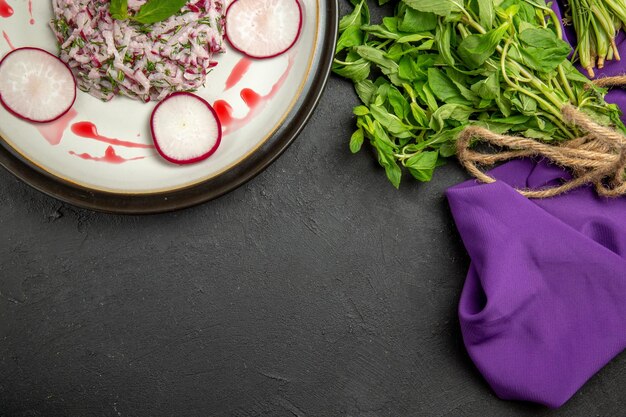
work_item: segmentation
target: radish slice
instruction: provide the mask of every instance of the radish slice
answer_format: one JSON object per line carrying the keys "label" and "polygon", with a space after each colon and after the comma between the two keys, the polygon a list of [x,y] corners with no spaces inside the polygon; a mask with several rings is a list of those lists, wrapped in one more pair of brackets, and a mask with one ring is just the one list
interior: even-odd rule
{"label": "radish slice", "polygon": [[20,118],[37,123],[44,123],[56,120],[68,112],[73,105],[76,98],[76,83],[72,73],[68,66],[55,56],[43,50],[36,48],[21,48],[7,54],[0,63],[0,103],[11,113]]}
{"label": "radish slice", "polygon": [[212,155],[219,147],[222,135],[222,127],[215,111],[210,104],[203,99],[193,94],[185,92],[178,92],[168,96],[155,107],[151,119],[151,128],[153,140],[157,150],[164,159],[177,164],[189,164],[201,161]]}
{"label": "radish slice", "polygon": [[235,49],[252,58],[269,58],[277,56],[287,51],[296,43],[302,28],[302,9],[298,0],[235,0],[227,9],[225,23],[226,38]]}

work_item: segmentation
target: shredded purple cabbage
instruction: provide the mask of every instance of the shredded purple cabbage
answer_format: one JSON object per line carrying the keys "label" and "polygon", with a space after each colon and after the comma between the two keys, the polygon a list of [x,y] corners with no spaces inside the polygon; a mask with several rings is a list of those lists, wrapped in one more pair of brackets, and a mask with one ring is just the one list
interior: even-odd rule
{"label": "shredded purple cabbage", "polygon": [[[223,53],[223,0],[192,0],[177,14],[161,22],[151,25],[142,25],[129,20],[121,21],[113,19],[109,14],[109,0],[53,0],[54,18],[51,25],[60,45],[60,58],[72,68],[80,89],[107,102],[117,94],[144,101],[160,100],[174,91],[194,91],[205,84],[207,75],[216,64],[212,59],[214,53]],[[131,16],[148,0],[128,0],[128,8]]]}

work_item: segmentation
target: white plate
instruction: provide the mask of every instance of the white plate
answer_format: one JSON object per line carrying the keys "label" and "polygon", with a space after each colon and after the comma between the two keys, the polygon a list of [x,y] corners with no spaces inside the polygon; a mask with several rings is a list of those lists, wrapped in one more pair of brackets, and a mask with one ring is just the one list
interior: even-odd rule
{"label": "white plate", "polygon": [[[130,147],[126,142],[149,146],[151,142],[149,127],[149,116],[156,103],[146,104],[123,97],[117,97],[105,104],[80,90],[72,112],[48,127],[22,121],[0,107],[0,134],[7,152],[0,156],[0,163],[38,189],[75,204],[102,210],[138,212],[160,211],[182,207],[210,199],[231,189],[253,176],[273,160],[295,136],[305,122],[316,103],[328,75],[336,31],[337,7],[322,0],[300,0],[303,11],[303,29],[297,43],[287,54],[267,60],[249,60],[234,50],[226,43],[226,53],[217,56],[218,65],[208,77],[206,85],[196,93],[218,108],[225,102],[232,107],[232,124],[225,120],[225,135],[217,152],[207,160],[190,166],[178,166],[163,161],[153,148]],[[32,18],[27,0],[7,0],[15,12],[8,18],[0,17],[0,57],[5,55],[13,48],[33,46],[57,53],[56,43],[48,24],[52,17],[51,1],[37,0],[32,3]],[[6,158],[15,158],[58,184],[81,191],[82,197],[53,190],[50,186],[25,177],[24,169],[15,169],[16,161]],[[77,133],[89,123],[96,127],[99,135],[124,142],[95,140]],[[194,190],[195,198],[168,204],[168,198],[195,187],[203,188]],[[250,90],[262,97],[257,104],[248,105],[243,98]],[[96,201],[99,197],[118,200],[104,205]],[[232,74],[236,83],[227,89],[227,82]],[[259,152],[264,154],[253,163],[252,157]],[[238,81],[237,73],[243,75]]]}

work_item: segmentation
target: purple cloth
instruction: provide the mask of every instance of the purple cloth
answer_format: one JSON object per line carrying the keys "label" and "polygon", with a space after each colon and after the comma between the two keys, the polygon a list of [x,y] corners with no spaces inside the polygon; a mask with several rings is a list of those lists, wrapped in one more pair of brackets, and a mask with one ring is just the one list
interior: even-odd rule
{"label": "purple cloth", "polygon": [[449,189],[447,194],[456,223],[472,261],[460,301],[459,314],[464,341],[470,356],[487,381],[500,398],[531,401],[554,407],[562,405],[596,372],[626,347],[626,198],[608,200],[598,197],[592,187],[583,188],[556,198],[541,200],[529,200],[517,193],[512,187],[539,187],[554,183],[565,175],[561,169],[522,160],[511,162],[491,172],[499,181],[493,184],[480,184],[470,181]]}
{"label": "purple cloth", "polygon": [[[470,356],[499,398],[531,401],[554,407],[560,407],[595,373],[626,347],[626,198],[608,199],[598,197],[590,186],[558,197],[542,200],[528,200],[515,191],[514,187],[538,188],[557,184],[568,176],[562,169],[528,160],[508,162],[490,173],[499,180],[493,184],[480,184],[472,180],[449,189],[447,195],[456,224],[472,261],[460,300],[459,315],[464,342]],[[602,70],[597,70],[598,77],[624,74],[626,67],[626,42],[623,33],[619,38],[619,48],[624,63],[612,61]],[[607,100],[626,110],[626,91],[617,89],[608,94]],[[571,28],[566,28],[566,33],[572,41]]]}

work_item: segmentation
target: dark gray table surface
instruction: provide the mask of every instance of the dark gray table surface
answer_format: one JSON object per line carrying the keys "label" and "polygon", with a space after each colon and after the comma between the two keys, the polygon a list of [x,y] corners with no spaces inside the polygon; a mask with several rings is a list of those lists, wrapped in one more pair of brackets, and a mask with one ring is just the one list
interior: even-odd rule
{"label": "dark gray table surface", "polygon": [[177,213],[131,218],[94,213],[62,204],[35,191],[0,169],[0,416],[324,416],[380,417],[385,416],[625,416],[626,407],[626,354],[620,355],[594,378],[564,407],[556,411],[529,404],[497,400],[474,367],[463,348],[455,309],[469,262],[442,192],[467,177],[454,162],[439,170],[433,182],[420,185],[407,180],[398,191],[391,187],[368,151],[352,157],[346,144],[353,125],[351,109],[356,99],[350,84],[333,76],[315,114],[300,137],[279,160],[252,182],[215,201]]}

